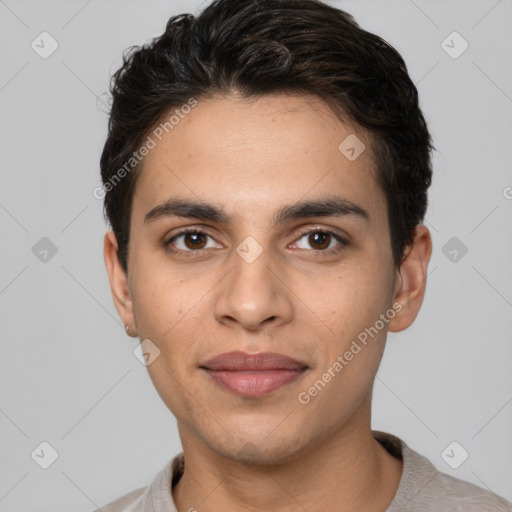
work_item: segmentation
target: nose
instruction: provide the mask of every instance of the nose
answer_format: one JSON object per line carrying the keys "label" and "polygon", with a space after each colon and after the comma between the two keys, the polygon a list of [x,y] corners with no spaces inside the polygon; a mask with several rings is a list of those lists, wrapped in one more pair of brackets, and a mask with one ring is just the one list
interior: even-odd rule
{"label": "nose", "polygon": [[269,251],[263,251],[256,260],[251,262],[247,261],[237,253],[233,254],[233,268],[221,282],[214,308],[216,320],[225,325],[250,331],[258,331],[272,325],[276,327],[290,322],[293,317],[293,305],[290,299],[290,291],[285,284],[286,280],[276,265],[272,263]]}

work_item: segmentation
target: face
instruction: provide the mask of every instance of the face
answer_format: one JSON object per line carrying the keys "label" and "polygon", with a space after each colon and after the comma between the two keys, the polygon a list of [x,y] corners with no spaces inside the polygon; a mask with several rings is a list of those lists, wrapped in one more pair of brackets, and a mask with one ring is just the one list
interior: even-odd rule
{"label": "face", "polygon": [[[250,101],[234,96],[199,102],[148,154],[133,198],[127,276],[123,274],[115,257],[116,243],[111,232],[106,237],[106,258],[116,306],[124,322],[135,326],[140,340],[149,340],[149,352],[161,351],[147,369],[161,398],[177,418],[182,443],[197,445],[229,458],[270,463],[289,460],[334,433],[368,422],[372,384],[383,352],[387,331],[401,329],[412,321],[420,304],[408,309],[403,279],[393,264],[385,197],[377,183],[370,138],[362,129],[341,123],[321,100],[289,95],[273,95]],[[366,148],[357,158],[340,143],[349,137]],[[237,351],[224,359],[219,355]]]}

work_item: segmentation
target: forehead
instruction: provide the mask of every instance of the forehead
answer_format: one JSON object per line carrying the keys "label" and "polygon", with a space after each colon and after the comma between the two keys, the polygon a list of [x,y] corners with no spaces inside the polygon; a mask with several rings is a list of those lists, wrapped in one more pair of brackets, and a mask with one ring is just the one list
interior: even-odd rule
{"label": "forehead", "polygon": [[[156,144],[145,158],[133,199],[132,218],[143,217],[148,210],[172,197],[186,198],[223,205],[228,212],[235,214],[239,210],[261,214],[263,204],[272,209],[304,199],[320,198],[335,192],[362,206],[372,217],[384,214],[385,198],[375,179],[376,171],[370,136],[361,127],[341,122],[324,102],[317,97],[282,94],[273,94],[257,98],[245,99],[235,95],[198,101],[197,106],[179,117],[175,115],[172,125],[168,123],[167,128],[150,134]],[[174,110],[162,118],[164,123],[173,115]]]}

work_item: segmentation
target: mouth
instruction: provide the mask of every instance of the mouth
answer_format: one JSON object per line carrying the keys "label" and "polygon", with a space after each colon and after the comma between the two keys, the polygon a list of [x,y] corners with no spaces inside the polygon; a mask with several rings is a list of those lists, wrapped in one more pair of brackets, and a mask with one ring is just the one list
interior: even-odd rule
{"label": "mouth", "polygon": [[244,397],[258,397],[266,395],[284,386],[293,382],[302,376],[309,367],[305,364],[278,353],[264,352],[253,354],[238,351],[222,354],[211,359],[200,366],[214,381],[225,389]]}

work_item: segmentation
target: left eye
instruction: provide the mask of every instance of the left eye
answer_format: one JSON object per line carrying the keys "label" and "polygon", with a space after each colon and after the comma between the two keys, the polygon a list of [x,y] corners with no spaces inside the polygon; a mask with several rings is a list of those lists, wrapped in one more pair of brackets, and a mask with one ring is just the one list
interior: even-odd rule
{"label": "left eye", "polygon": [[323,251],[330,249],[339,245],[346,245],[345,241],[339,236],[332,232],[319,230],[311,231],[302,234],[301,238],[295,244],[298,248],[303,249],[308,247],[301,246],[301,241],[305,240],[307,244],[311,247],[316,250]]}

